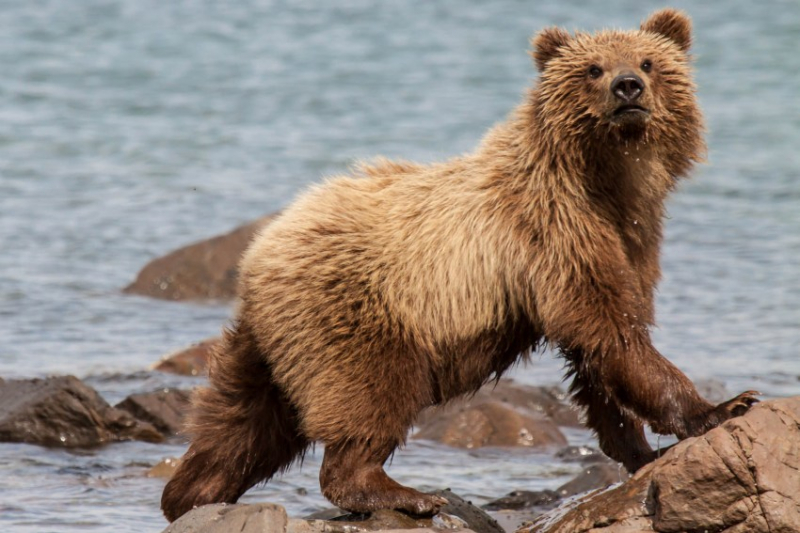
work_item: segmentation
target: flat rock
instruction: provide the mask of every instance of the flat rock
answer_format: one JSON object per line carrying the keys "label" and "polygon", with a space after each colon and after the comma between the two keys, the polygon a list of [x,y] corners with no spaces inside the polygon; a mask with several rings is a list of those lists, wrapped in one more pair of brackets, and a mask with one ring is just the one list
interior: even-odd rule
{"label": "flat rock", "polygon": [[288,519],[282,506],[268,503],[258,504],[212,504],[193,509],[166,528],[163,533],[223,533],[233,531],[244,533],[353,533],[361,531],[384,531],[389,532],[413,530],[422,533],[447,532],[504,533],[495,520],[448,490],[436,492],[448,498],[451,503],[435,516],[427,518],[413,517],[396,511],[384,510],[367,515],[345,515],[329,520]]}
{"label": "flat rock", "polygon": [[129,412],[136,418],[150,423],[165,436],[176,436],[181,432],[184,418],[189,405],[190,391],[175,389],[163,389],[154,392],[134,394],[117,404],[115,408]]}
{"label": "flat rock", "polygon": [[244,533],[283,533],[287,531],[288,519],[284,508],[275,504],[264,503],[251,505],[243,504],[218,504],[206,505],[192,510],[181,517],[166,528],[163,533],[227,533],[231,532]]}
{"label": "flat rock", "polygon": [[608,490],[591,493],[536,519],[532,525],[519,529],[518,533],[621,533],[649,531],[668,533],[711,531],[718,533],[800,532],[800,396],[759,403],[743,416],[731,420],[700,437],[687,439],[674,446],[660,458],[641,469],[628,481]]}
{"label": "flat rock", "polygon": [[187,300],[232,299],[236,294],[239,259],[257,232],[274,218],[277,214],[271,214],[241,226],[228,233],[188,245],[150,262],[140,271],[135,281],[123,289],[124,293],[135,294],[169,300]]}
{"label": "flat rock", "polygon": [[73,376],[61,376],[43,379],[11,380],[0,383],[0,442],[17,442],[62,447],[93,447],[110,442],[126,440],[163,441],[163,436],[151,424],[137,419],[128,412],[111,407],[96,391]]}

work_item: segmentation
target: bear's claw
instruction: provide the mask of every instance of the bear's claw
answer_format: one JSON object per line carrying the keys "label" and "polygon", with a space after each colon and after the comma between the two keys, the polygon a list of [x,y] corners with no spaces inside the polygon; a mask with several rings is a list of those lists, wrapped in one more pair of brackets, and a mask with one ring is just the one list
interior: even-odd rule
{"label": "bear's claw", "polygon": [[760,401],[756,396],[761,395],[761,392],[750,390],[740,394],[734,398],[717,406],[717,410],[728,414],[728,418],[740,416],[744,414],[756,403]]}

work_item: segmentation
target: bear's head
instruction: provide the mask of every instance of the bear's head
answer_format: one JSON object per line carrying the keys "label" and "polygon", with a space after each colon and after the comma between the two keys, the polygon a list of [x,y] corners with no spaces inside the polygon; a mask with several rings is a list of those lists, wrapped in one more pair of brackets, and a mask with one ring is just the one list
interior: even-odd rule
{"label": "bear's head", "polygon": [[697,105],[690,67],[691,21],[683,12],[667,9],[655,13],[645,20],[638,31],[603,31],[593,34],[579,32],[573,35],[559,28],[547,28],[534,37],[532,55],[540,72],[539,83],[532,93],[534,107],[540,120],[546,129],[555,130],[559,140],[571,137],[590,137],[603,143],[638,140],[683,145],[681,149],[688,158],[695,160],[702,158],[702,117]]}

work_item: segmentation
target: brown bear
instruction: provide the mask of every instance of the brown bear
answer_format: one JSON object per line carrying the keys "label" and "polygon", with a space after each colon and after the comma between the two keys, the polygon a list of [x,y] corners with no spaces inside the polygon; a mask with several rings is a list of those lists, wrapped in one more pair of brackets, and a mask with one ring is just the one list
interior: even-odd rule
{"label": "brown bear", "polygon": [[691,21],[681,12],[666,9],[650,16],[637,31],[570,34],[558,28],[545,29],[533,39],[533,57],[541,76],[516,110],[485,137],[474,153],[431,165],[383,161],[361,167],[353,176],[338,176],[306,192],[258,237],[241,262],[240,309],[209,369],[209,386],[195,394],[190,429],[192,444],[161,498],[165,516],[172,521],[196,505],[236,501],[250,487],[291,466],[313,442],[325,443],[320,479],[323,494],[338,507],[358,513],[391,507],[417,514],[435,513],[445,500],[398,484],[384,473],[383,463],[404,440],[419,411],[476,390],[545,343],[560,349],[572,377],[571,393],[606,454],[634,471],[657,456],[645,439],[643,426],[682,438],[699,435],[749,408],[758,393],[749,391],[715,407],[701,397],[689,379],[654,349],[648,329],[654,324],[654,290],[660,275],[659,260],[665,197],[704,154],[703,128],[690,70]]}

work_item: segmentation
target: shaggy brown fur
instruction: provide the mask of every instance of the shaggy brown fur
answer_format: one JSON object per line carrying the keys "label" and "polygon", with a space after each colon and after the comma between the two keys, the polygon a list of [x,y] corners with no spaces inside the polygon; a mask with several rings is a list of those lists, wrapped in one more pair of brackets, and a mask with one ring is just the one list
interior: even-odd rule
{"label": "shaggy brown fur", "polygon": [[755,400],[751,391],[716,407],[701,398],[690,381],[654,349],[650,337],[666,195],[703,155],[702,125],[689,67],[690,21],[681,13],[665,9],[646,20],[639,31],[571,35],[559,29],[546,29],[535,38],[533,55],[542,76],[508,121],[492,129],[474,153],[429,166],[383,161],[361,168],[355,177],[336,177],[302,195],[251,247],[241,265],[241,307],[210,372],[210,386],[195,396],[191,448],[163,495],[162,508],[171,521],[198,504],[236,501],[249,487],[288,467],[315,440],[326,444],[320,480],[324,495],[340,508],[362,512],[391,507],[421,514],[435,512],[444,500],[399,485],[384,474],[383,463],[403,440],[420,410],[475,390],[545,341],[559,348],[569,364],[574,400],[586,409],[588,425],[597,433],[603,451],[633,471],[655,457],[644,437],[643,425],[682,438],[700,434],[748,408]]}

